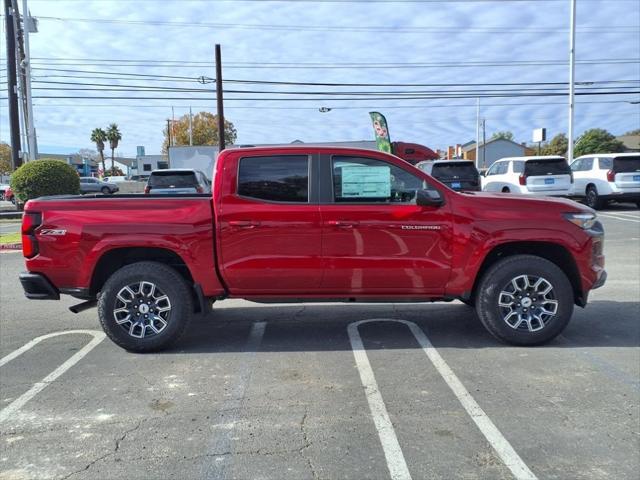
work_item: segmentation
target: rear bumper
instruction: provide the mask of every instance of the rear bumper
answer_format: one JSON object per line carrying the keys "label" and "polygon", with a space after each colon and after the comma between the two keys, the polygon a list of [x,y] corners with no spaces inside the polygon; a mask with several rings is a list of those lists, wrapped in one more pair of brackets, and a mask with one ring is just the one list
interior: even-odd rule
{"label": "rear bumper", "polygon": [[624,201],[631,202],[635,202],[640,201],[640,191],[632,192],[623,192],[619,191],[617,192],[613,192],[607,195],[602,195],[602,198],[608,200],[612,200],[626,202]]}
{"label": "rear bumper", "polygon": [[30,299],[45,300],[60,300],[60,294],[58,290],[44,275],[36,273],[24,272],[19,275],[20,281],[24,290],[26,297]]}

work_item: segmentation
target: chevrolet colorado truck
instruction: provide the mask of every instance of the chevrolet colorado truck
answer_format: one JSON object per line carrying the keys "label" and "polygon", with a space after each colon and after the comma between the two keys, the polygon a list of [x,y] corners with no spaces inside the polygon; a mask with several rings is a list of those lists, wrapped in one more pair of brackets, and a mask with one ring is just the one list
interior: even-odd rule
{"label": "chevrolet colorado truck", "polygon": [[569,200],[454,191],[396,156],[358,148],[302,147],[244,148],[222,151],[214,165],[212,194],[163,195],[67,196],[37,198],[26,203],[22,227],[23,250],[27,271],[19,276],[27,298],[56,300],[64,293],[85,301],[70,310],[77,312],[97,305],[99,321],[111,340],[128,351],[143,352],[165,349],[187,331],[194,313],[210,311],[214,300],[241,298],[256,302],[423,302],[459,300],[474,307],[484,327],[499,340],[518,345],[539,345],[557,336],[568,324],[575,304],[585,307],[590,290],[604,285],[603,229],[593,210]]}

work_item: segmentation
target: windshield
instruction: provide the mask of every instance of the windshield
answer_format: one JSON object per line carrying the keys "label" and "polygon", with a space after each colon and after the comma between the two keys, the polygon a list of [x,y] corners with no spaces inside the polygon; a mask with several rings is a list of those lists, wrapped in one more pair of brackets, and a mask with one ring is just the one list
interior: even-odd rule
{"label": "windshield", "polygon": [[541,176],[548,175],[569,174],[571,173],[570,168],[565,159],[561,158],[555,159],[539,159],[526,161],[525,168],[525,172],[527,176]]}
{"label": "windshield", "polygon": [[185,171],[183,172],[177,172],[163,172],[153,173],[149,179],[149,186],[157,188],[188,188],[197,186],[197,181],[194,172]]}
{"label": "windshield", "polygon": [[477,178],[478,173],[474,165],[470,162],[466,163],[457,162],[455,163],[450,163],[434,164],[432,172],[432,176],[439,179],[470,178]]}

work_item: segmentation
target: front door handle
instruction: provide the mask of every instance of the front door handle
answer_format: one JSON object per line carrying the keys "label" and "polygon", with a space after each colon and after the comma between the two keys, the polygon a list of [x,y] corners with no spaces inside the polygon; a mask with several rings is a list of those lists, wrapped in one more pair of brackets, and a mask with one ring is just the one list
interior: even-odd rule
{"label": "front door handle", "polygon": [[330,220],[326,223],[330,226],[334,226],[340,228],[353,228],[353,227],[358,225],[360,223],[356,221],[331,220]]}
{"label": "front door handle", "polygon": [[260,222],[256,221],[229,221],[229,226],[237,228],[250,229],[254,228],[260,225]]}

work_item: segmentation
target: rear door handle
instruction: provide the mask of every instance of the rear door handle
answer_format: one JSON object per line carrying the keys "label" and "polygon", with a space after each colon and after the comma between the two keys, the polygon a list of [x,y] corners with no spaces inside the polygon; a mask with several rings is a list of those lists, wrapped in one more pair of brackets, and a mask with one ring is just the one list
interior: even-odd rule
{"label": "rear door handle", "polygon": [[356,221],[331,220],[330,220],[326,222],[329,226],[333,226],[341,228],[353,228],[353,227],[358,225],[360,223]]}
{"label": "rear door handle", "polygon": [[249,229],[254,228],[260,225],[260,222],[256,221],[229,221],[229,226],[239,228]]}

